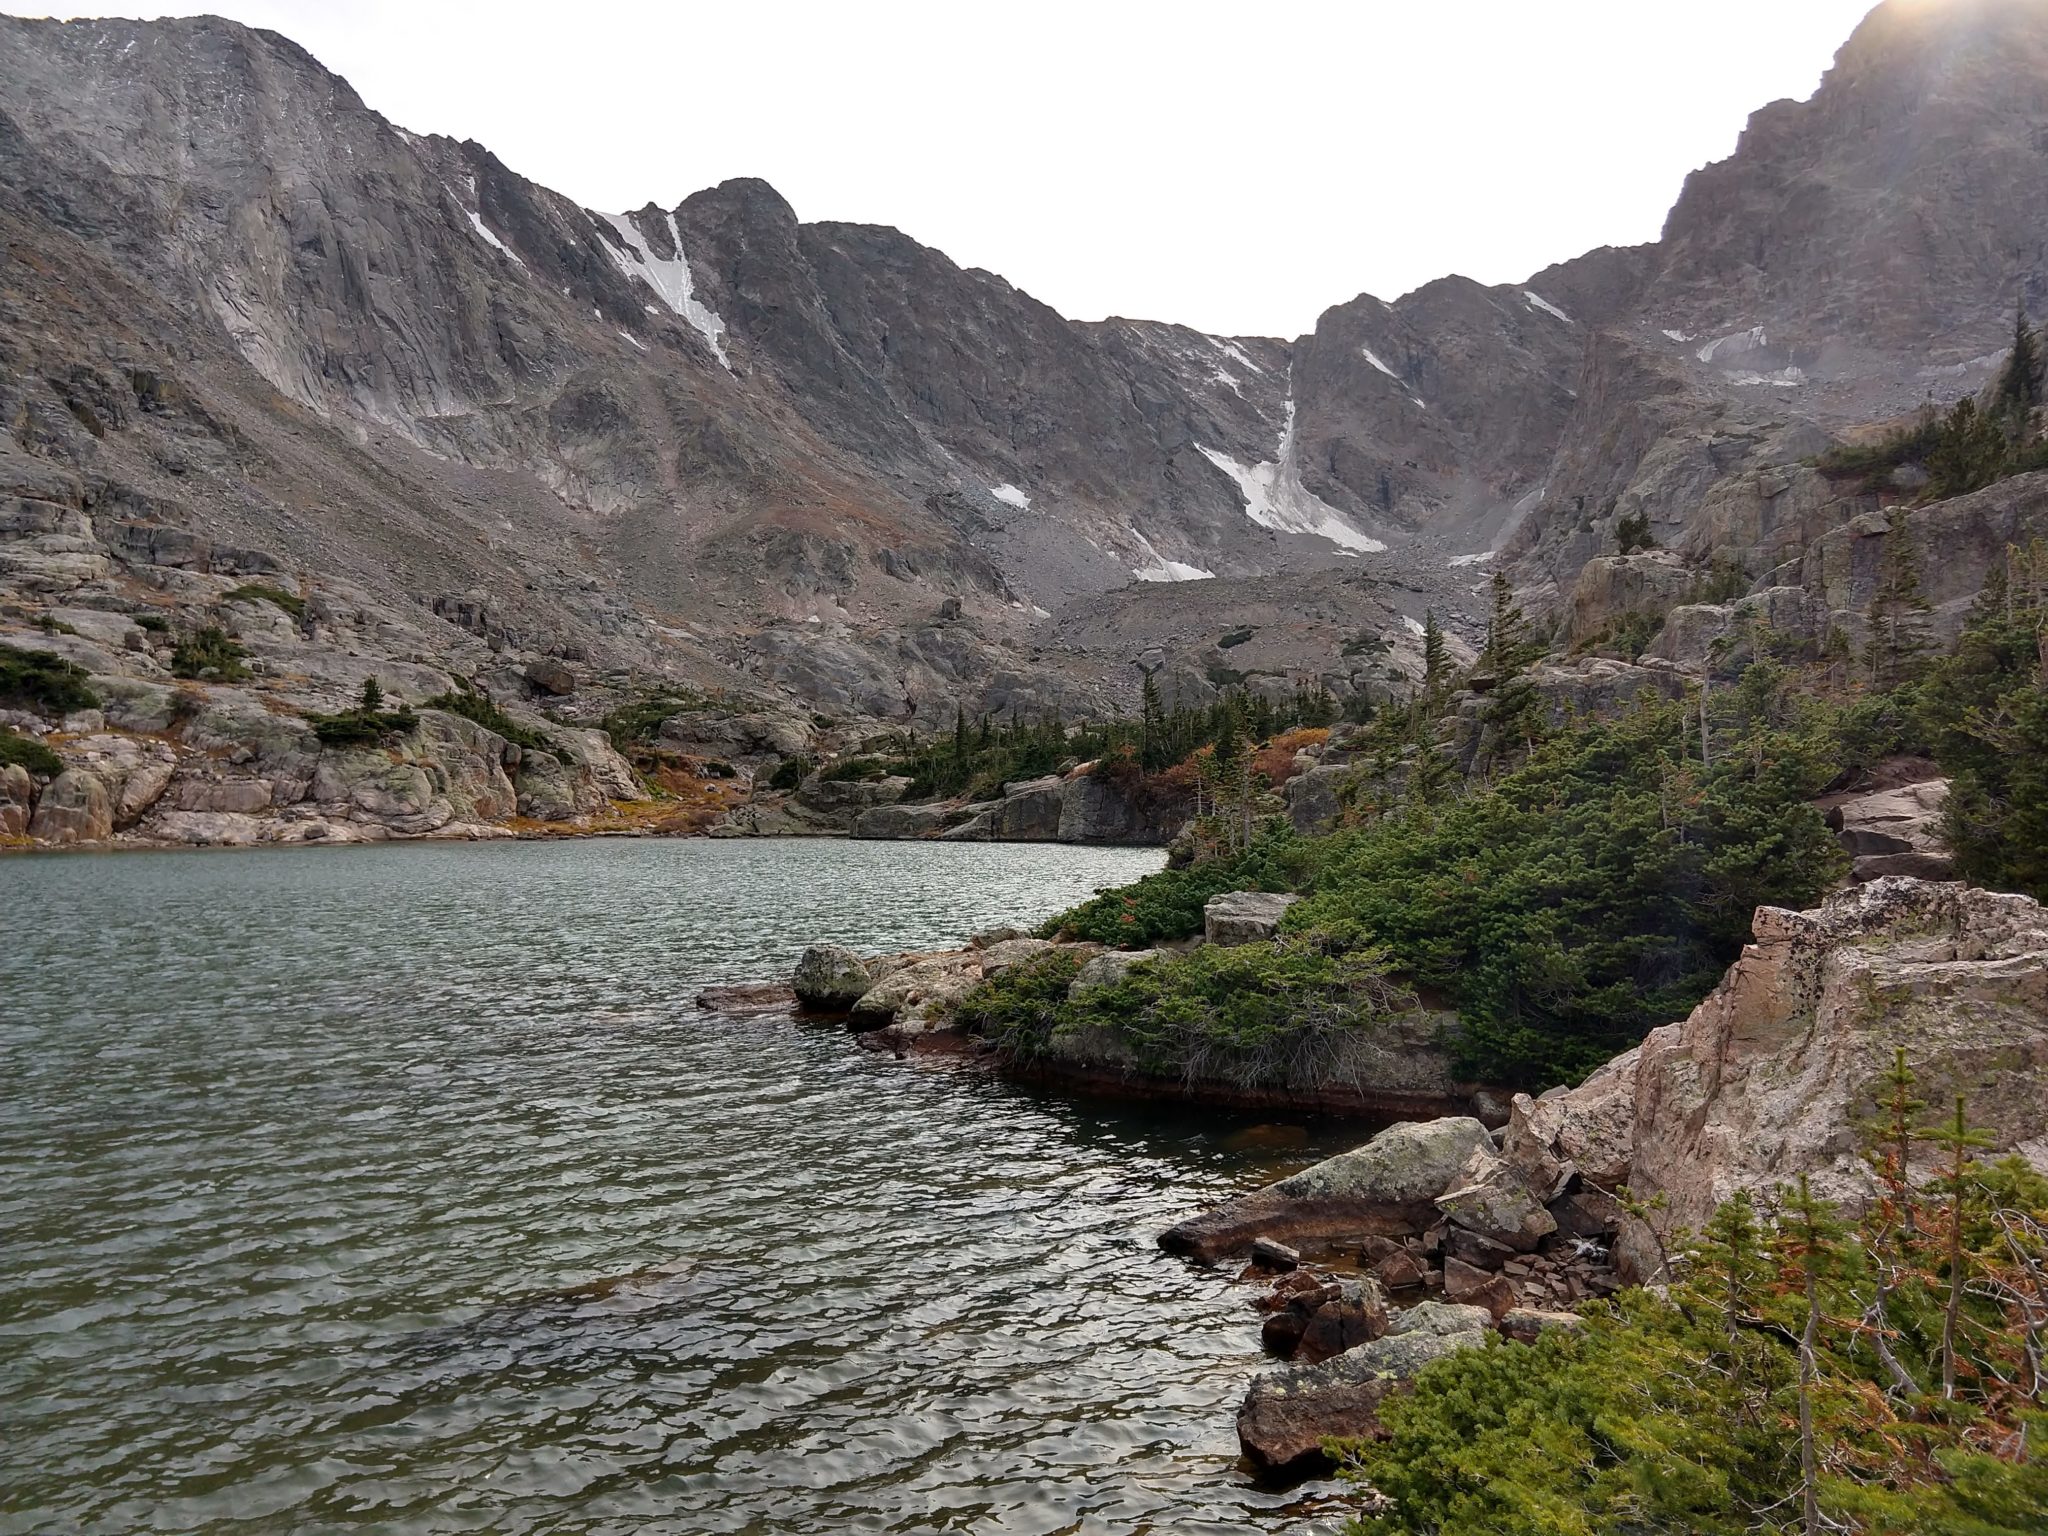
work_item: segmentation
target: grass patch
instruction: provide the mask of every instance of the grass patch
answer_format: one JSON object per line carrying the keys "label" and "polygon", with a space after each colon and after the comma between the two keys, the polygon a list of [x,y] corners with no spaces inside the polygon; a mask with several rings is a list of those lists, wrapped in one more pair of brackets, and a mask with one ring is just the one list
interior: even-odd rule
{"label": "grass patch", "polygon": [[225,594],[222,601],[231,602],[267,602],[289,615],[294,621],[304,623],[307,611],[306,601],[296,594],[269,584],[253,583],[240,586]]}

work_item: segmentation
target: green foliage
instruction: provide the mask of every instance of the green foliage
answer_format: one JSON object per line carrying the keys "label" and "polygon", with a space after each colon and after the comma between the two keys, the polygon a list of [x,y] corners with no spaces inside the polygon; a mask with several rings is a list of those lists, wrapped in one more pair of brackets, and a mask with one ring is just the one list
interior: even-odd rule
{"label": "green foliage", "polygon": [[[417,728],[419,719],[409,708],[402,706],[394,712],[382,709],[384,697],[381,685],[374,675],[365,679],[358,703],[351,709],[333,714],[309,713],[305,716],[323,745],[341,747],[376,744],[393,735],[407,733]],[[428,707],[444,707],[437,699]]]}
{"label": "green foliage", "polygon": [[814,761],[805,755],[782,759],[766,779],[766,787],[772,790],[795,790],[815,767]]}
{"label": "green foliage", "polygon": [[1143,948],[1162,940],[1182,939],[1203,931],[1203,907],[1212,897],[1234,890],[1288,891],[1306,877],[1311,843],[1279,824],[1256,836],[1251,847],[1233,857],[1216,858],[1181,869],[1170,869],[1145,877],[1131,885],[1103,893],[1049,920],[1040,931],[1043,936],[1090,940],[1127,948]]}
{"label": "green foliage", "polygon": [[824,770],[822,776],[826,781],[841,782],[868,782],[890,776],[892,764],[886,759],[871,757],[855,757],[834,762]]}
{"label": "green foliage", "polygon": [[145,613],[134,616],[134,622],[146,632],[159,635],[168,633],[170,629],[170,622],[164,615],[152,613]]}
{"label": "green foliage", "polygon": [[175,677],[216,682],[242,681],[250,676],[244,648],[217,625],[205,625],[190,631],[179,638],[174,649],[171,666]]}
{"label": "green foliage", "polygon": [[0,726],[0,766],[18,765],[34,776],[46,779],[54,778],[63,771],[63,763],[57,753],[38,740]]}
{"label": "green foliage", "polygon": [[53,614],[45,613],[37,619],[37,627],[47,634],[61,634],[75,636],[79,633],[75,626],[55,618]]}
{"label": "green foliage", "polygon": [[1484,790],[1436,807],[1414,807],[1330,839],[1317,862],[1317,891],[1287,915],[1289,930],[1323,932],[1328,943],[1382,946],[1415,981],[1450,996],[1464,1020],[1461,1063],[1477,1076],[1539,1085],[1578,1075],[1692,1007],[1739,952],[1757,904],[1806,906],[1834,883],[1843,859],[1810,799],[1834,774],[1809,721],[1773,688],[1758,700],[1725,693],[1716,702],[1725,751],[1710,768],[1687,756],[1685,706],[1647,703],[1619,720],[1582,723],[1539,745],[1522,766]]}
{"label": "green foliage", "polygon": [[1942,421],[1940,431],[1925,461],[1929,480],[1926,492],[1928,499],[1939,499],[1980,489],[2013,472],[2008,438],[1992,415],[1979,410],[1974,399],[1967,396],[1957,402]]}
{"label": "green foliage", "polygon": [[1635,609],[1623,612],[1573,646],[1573,654],[1609,652],[1631,661],[1647,650],[1664,626],[1665,616],[1652,609]]}
{"label": "green foliage", "polygon": [[1624,515],[1617,524],[1615,530],[1618,552],[1625,555],[1651,550],[1659,547],[1652,533],[1647,512],[1640,511]]}
{"label": "green foliage", "polygon": [[508,715],[481,689],[459,687],[427,699],[421,707],[453,713],[468,719],[523,749],[561,755],[555,742],[543,733],[522,724]]}
{"label": "green foliage", "polygon": [[1973,612],[1953,654],[1932,664],[1898,699],[1899,734],[1923,739],[1951,777],[1951,793],[1945,813],[1948,837],[1961,873],[1982,884],[2048,899],[2048,658],[2044,658],[2044,637],[2048,637],[2048,549],[2038,545],[2027,551],[2011,550]]}
{"label": "green foliage", "polygon": [[1909,464],[1923,464],[1939,440],[1942,432],[1942,421],[1929,406],[1912,425],[1884,435],[1868,443],[1838,445],[1819,456],[1814,463],[1823,473],[1836,478],[1871,478]]}
{"label": "green foliage", "polygon": [[[1586,1310],[1579,1330],[1548,1330],[1531,1346],[1501,1343],[1449,1357],[1422,1371],[1411,1394],[1387,1399],[1379,1413],[1386,1440],[1347,1446],[1347,1475],[1379,1495],[1355,1535],[1472,1536],[1786,1533],[1823,1528],[1872,1536],[2020,1536],[2048,1522],[2048,1463],[2025,1449],[2048,1425],[2036,1404],[2042,1263],[2048,1256],[2048,1182],[2013,1161],[1965,1164],[1952,1192],[1936,1189],[1921,1229],[1904,1230],[1886,1201],[1850,1227],[1807,1191],[1793,1188],[1759,1205],[1745,1196],[1718,1211],[1667,1297],[1636,1290]],[[1953,1342],[1958,1386],[1946,1396],[1932,1390],[1948,1345]],[[1949,1297],[1958,1297],[1953,1328],[1942,1328]]]}
{"label": "green foliage", "polygon": [[602,718],[600,726],[607,734],[615,750],[630,758],[653,741],[666,721],[679,713],[702,707],[707,702],[702,695],[670,689],[663,689],[648,693],[615,708]]}
{"label": "green foliage", "polygon": [[1065,999],[1075,966],[1052,955],[985,982],[962,1004],[961,1020],[1012,1056],[1028,1059],[1044,1054],[1059,1031],[1102,1030],[1134,1055],[1141,1070],[1155,1076],[1256,1087],[1311,1089],[1324,1085],[1341,1069],[1346,1045],[1357,1032],[1416,1011],[1414,996],[1388,979],[1382,957],[1365,950],[1333,957],[1306,943],[1202,948],[1135,966],[1121,981],[1085,992],[1077,1002]]}
{"label": "green foliage", "polygon": [[2039,337],[2029,325],[2024,305],[2016,305],[2013,340],[2005,363],[1993,392],[1993,413],[2007,423],[2007,430],[2017,437],[2026,433],[2033,412],[2042,402],[2043,362]]}
{"label": "green foliage", "polygon": [[18,708],[52,716],[60,716],[99,706],[100,700],[89,685],[89,676],[83,668],[51,652],[18,650],[0,646],[0,707]]}
{"label": "green foliage", "polygon": [[307,604],[305,599],[296,594],[273,585],[250,582],[225,593],[221,601],[267,602],[289,615],[294,621],[303,623],[307,613]]}

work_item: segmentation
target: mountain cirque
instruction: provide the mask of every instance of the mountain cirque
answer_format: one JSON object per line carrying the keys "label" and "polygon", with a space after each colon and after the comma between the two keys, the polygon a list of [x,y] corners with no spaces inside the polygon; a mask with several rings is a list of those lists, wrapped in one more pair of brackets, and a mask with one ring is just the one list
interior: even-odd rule
{"label": "mountain cirque", "polygon": [[[41,646],[57,611],[276,627],[222,600],[254,575],[315,602],[253,684],[279,709],[335,709],[368,672],[414,704],[451,676],[475,677],[507,705],[542,695],[587,724],[606,700],[654,683],[719,691],[740,710],[863,728],[950,722],[954,710],[1087,713],[1132,703],[1140,661],[1195,697],[1227,673],[1278,692],[1315,675],[1340,694],[1387,689],[1416,668],[1420,614],[1434,606],[1469,640],[1489,554],[1537,609],[1598,629],[1611,579],[1576,592],[1624,516],[1641,515],[1690,576],[1727,557],[1756,589],[1805,592],[1812,626],[1839,620],[1856,582],[1809,550],[1872,536],[1873,497],[1839,495],[1798,464],[1842,429],[1979,387],[1999,359],[2015,294],[2043,299],[2042,243],[2027,218],[2048,199],[2048,15],[2017,0],[1878,7],[1809,101],[1759,110],[1731,158],[1689,177],[1658,244],[1594,252],[1501,288],[1448,277],[1389,304],[1366,295],[1330,309],[1302,339],[1221,338],[1154,321],[1071,322],[1009,285],[880,226],[803,222],[766,183],[734,180],[667,208],[598,215],[519,177],[477,144],[405,133],[287,39],[217,20],[0,22],[0,594],[0,644]],[[149,682],[149,650],[112,645],[88,668]],[[1257,638],[1226,658],[1219,641],[1248,626]]]}

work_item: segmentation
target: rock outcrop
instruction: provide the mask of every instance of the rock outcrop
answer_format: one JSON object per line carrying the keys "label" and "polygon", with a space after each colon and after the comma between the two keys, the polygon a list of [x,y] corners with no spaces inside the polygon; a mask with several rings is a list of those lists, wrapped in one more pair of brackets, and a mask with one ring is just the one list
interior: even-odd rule
{"label": "rock outcrop", "polygon": [[1431,1225],[1436,1217],[1435,1200],[1458,1183],[1475,1153],[1493,1150],[1487,1127],[1474,1118],[1449,1118],[1395,1125],[1363,1145],[1170,1228],[1159,1240],[1164,1248],[1211,1262],[1248,1247],[1260,1235],[1298,1246],[1316,1247],[1366,1236],[1400,1234]]}
{"label": "rock outcrop", "polygon": [[[1969,1117],[2005,1149],[2048,1171],[2048,914],[2033,900],[1952,883],[1886,876],[1839,892],[1809,913],[1759,908],[1754,941],[1686,1021],[1661,1027],[1575,1088],[1515,1097],[1497,1146],[1478,1121],[1456,1118],[1396,1127],[1363,1146],[1174,1226],[1160,1240],[1170,1249],[1214,1260],[1263,1235],[1325,1252],[1357,1248],[1395,1284],[1440,1263],[1443,1285],[1477,1289],[1499,1273],[1515,1288],[1493,1299],[1537,1306],[1610,1288],[1607,1253],[1629,1278],[1647,1278],[1655,1265],[1652,1235],[1626,1218],[1614,1190],[1663,1205],[1670,1234],[1697,1229],[1737,1190],[1767,1191],[1804,1174],[1820,1194],[1855,1210],[1874,1190],[1862,1151],[1883,1075],[1902,1049],[1924,1099],[1939,1105],[1963,1098]],[[1565,1259],[1596,1263],[1575,1277]]]}
{"label": "rock outcrop", "polygon": [[1272,1475],[1301,1475],[1327,1468],[1322,1444],[1329,1438],[1372,1438],[1380,1432],[1378,1408],[1389,1394],[1405,1389],[1425,1366],[1460,1350],[1483,1347],[1495,1323],[1491,1313],[1479,1306],[1426,1302],[1392,1315],[1384,1335],[1318,1363],[1278,1367],[1261,1374],[1250,1388],[1236,1421],[1241,1446],[1256,1467]]}
{"label": "rock outcrop", "polygon": [[1635,1055],[1629,1185],[1640,1198],[1666,1197],[1673,1226],[1697,1229],[1738,1188],[1765,1189],[1803,1173],[1830,1199],[1858,1207],[1872,1191],[1860,1126],[1873,1113],[1879,1078],[1901,1048],[1919,1079],[1917,1095],[1936,1106],[1964,1097],[1971,1120],[2048,1172],[2048,913],[2029,898],[1991,893],[1960,884],[1893,877],[1854,887],[1807,913],[1759,908],[1753,942],[1715,990],[1684,1022],[1654,1030]]}
{"label": "rock outcrop", "polygon": [[1297,895],[1247,891],[1237,891],[1218,895],[1205,902],[1203,913],[1205,942],[1219,947],[1273,941],[1287,908],[1302,899]]}

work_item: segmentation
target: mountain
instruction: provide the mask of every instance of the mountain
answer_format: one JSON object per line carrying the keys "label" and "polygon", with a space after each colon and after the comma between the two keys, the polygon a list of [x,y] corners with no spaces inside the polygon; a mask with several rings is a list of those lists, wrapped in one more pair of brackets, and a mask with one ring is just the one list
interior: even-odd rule
{"label": "mountain", "polygon": [[[1596,251],[1500,288],[1449,276],[1390,303],[1361,294],[1294,339],[1215,337],[1159,321],[1072,322],[1007,283],[880,226],[804,222],[765,182],[733,180],[667,208],[595,212],[520,177],[478,144],[406,133],[288,39],[223,21],[0,21],[0,489],[18,508],[0,542],[0,616],[20,627],[53,610],[155,601],[217,609],[226,576],[262,569],[347,597],[357,654],[521,685],[536,662],[561,662],[593,700],[661,682],[851,722],[951,721],[953,711],[1098,710],[1131,700],[1141,659],[1192,698],[1206,695],[1230,630],[1260,631],[1228,668],[1275,692],[1310,674],[1344,696],[1399,688],[1425,607],[1474,639],[1483,560],[1497,557],[1538,613],[1563,615],[1629,515],[1703,570],[1737,500],[1853,427],[1981,387],[2001,358],[2015,300],[2046,301],[2040,210],[2048,201],[2048,10],[2032,0],[1886,0],[1858,28],[1812,98],[1758,110],[1732,156],[1689,177],[1656,244]],[[354,674],[293,652],[318,704]],[[1370,630],[1382,647],[1329,645]]]}

